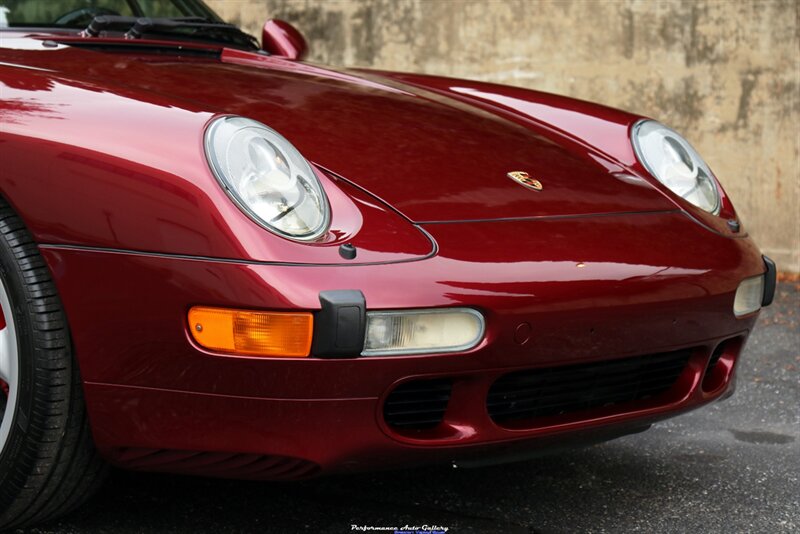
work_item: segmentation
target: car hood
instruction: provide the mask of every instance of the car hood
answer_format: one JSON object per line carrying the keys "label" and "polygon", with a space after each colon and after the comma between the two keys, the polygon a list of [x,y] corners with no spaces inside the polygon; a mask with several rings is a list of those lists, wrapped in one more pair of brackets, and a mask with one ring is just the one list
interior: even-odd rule
{"label": "car hood", "polygon": [[[479,220],[667,210],[676,207],[645,181],[631,175],[611,159],[534,121],[522,122],[450,94],[374,74],[342,72],[245,52],[226,50],[217,58],[181,58],[173,56],[112,54],[95,50],[68,47],[35,57],[42,66],[105,83],[132,86],[146,93],[200,104],[212,112],[245,116],[265,123],[287,137],[309,160],[375,195],[415,222]],[[508,176],[515,171],[525,172],[541,183],[541,192],[526,187]]]}

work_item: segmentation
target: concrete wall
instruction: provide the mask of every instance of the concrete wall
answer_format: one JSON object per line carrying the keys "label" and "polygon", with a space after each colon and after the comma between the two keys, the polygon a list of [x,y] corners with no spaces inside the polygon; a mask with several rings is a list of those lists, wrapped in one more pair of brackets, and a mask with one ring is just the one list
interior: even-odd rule
{"label": "concrete wall", "polygon": [[800,271],[800,5],[796,0],[725,1],[565,0],[546,1],[524,0],[212,0],[208,3],[227,19],[260,37],[260,26],[268,17],[282,18],[295,24],[309,39],[312,61],[341,65],[424,72],[528,87],[603,103],[656,118],[682,132],[694,144],[724,184],[751,235],[783,270]]}

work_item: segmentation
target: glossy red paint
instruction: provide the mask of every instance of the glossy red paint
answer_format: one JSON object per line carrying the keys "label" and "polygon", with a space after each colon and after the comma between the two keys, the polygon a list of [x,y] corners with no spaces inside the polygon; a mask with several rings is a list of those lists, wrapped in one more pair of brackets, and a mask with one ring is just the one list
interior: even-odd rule
{"label": "glossy red paint", "polygon": [[[380,84],[374,80],[361,81],[351,75],[327,75],[325,69],[297,67],[285,60],[239,51],[222,53],[221,61],[176,61],[174,57],[101,54],[68,48],[43,54],[28,52],[23,59],[29,64],[62,72],[70,65],[79,65],[89,84],[104,80],[105,94],[72,98],[69,123],[87,131],[115,129],[94,151],[128,160],[143,161],[137,155],[124,153],[132,147],[153,147],[182,141],[186,154],[173,174],[210,178],[201,150],[199,121],[207,122],[215,113],[241,114],[266,122],[290,139],[310,160],[347,178],[379,197],[413,221],[466,220],[669,210],[676,206],[646,181],[597,152],[544,135],[548,129],[521,124],[429,91],[411,91]],[[121,131],[87,108],[114,105],[119,90],[128,99],[119,106],[127,127]],[[545,195],[528,194],[505,175],[513,170],[525,170],[543,183]],[[147,125],[157,120],[185,122],[186,130],[169,131],[175,140],[160,139]],[[136,80],[136,91],[118,88],[109,80],[119,80],[122,75]],[[173,95],[171,112],[162,114],[163,98],[152,99],[151,94]],[[225,79],[224,87],[217,84],[196,85],[194,79]],[[43,106],[61,91],[36,95]],[[176,163],[157,162],[159,171],[172,171]],[[138,140],[141,131],[147,132],[148,140]],[[83,68],[91,55],[91,68]],[[198,138],[189,143],[191,132]],[[54,112],[51,123],[59,120]]]}
{"label": "glossy red paint", "polygon": [[[151,451],[198,451],[258,455],[266,466],[285,465],[300,472],[341,471],[482,456],[561,444],[573,438],[598,439],[634,430],[731,393],[736,361],[756,317],[735,318],[731,310],[739,281],[765,271],[759,251],[745,233],[732,234],[723,220],[736,214],[726,199],[722,218],[702,213],[665,190],[634,160],[629,131],[640,117],[593,104],[542,93],[475,82],[392,73],[333,70],[255,53],[195,45],[190,52],[163,42],[122,43],[119,39],[96,40],[107,48],[85,48],[85,39],[57,37],[64,45],[49,47],[40,39],[18,37],[16,46],[0,50],[0,161],[0,191],[24,219],[37,240],[63,300],[80,364],[95,440],[103,454],[125,467],[176,470],[185,453]],[[187,333],[186,312],[195,305],[276,310],[318,310],[320,290],[361,289],[369,309],[467,306],[483,312],[488,328],[482,344],[466,353],[338,360],[229,357],[201,350]],[[297,243],[266,232],[233,206],[210,173],[203,151],[203,133],[210,120],[222,114],[240,114],[264,122],[288,137],[313,163],[332,205],[332,229],[315,243]],[[657,399],[507,428],[494,424],[486,414],[485,395],[495,379],[508,371],[614,359],[689,348],[692,356],[674,388]],[[389,428],[382,419],[382,401],[395,385],[419,376],[453,378],[453,396],[443,423],[432,432],[410,435]],[[541,193],[524,189],[505,176],[513,170],[526,171],[544,184]],[[705,377],[708,360],[721,343],[728,343],[717,367]],[[337,247],[349,241],[358,248],[356,260],[342,260]],[[514,336],[521,324],[530,324],[530,339],[522,345]],[[138,45],[161,47],[156,55]]]}
{"label": "glossy red paint", "polygon": [[[176,389],[178,377],[192,369],[191,391],[248,396],[284,396],[290,398],[353,396],[377,396],[405,372],[425,373],[428,366],[446,371],[568,363],[662,351],[706,342],[710,333],[726,338],[750,329],[751,319],[734,319],[731,312],[737,281],[764,270],[750,240],[731,240],[703,230],[699,241],[679,238],[699,227],[682,213],[670,213],[543,221],[429,225],[428,229],[439,245],[438,255],[425,261],[376,266],[293,266],[214,261],[42,246],[46,259],[58,278],[87,381]],[[481,348],[466,355],[326,361],[292,361],[215,357],[189,343],[185,329],[185,312],[194,304],[250,308],[316,310],[319,291],[361,288],[370,309],[454,306],[479,308],[487,317],[488,335]],[[523,348],[512,341],[516,326],[524,320],[535,326],[532,339]],[[591,247],[610,232],[619,232],[618,242],[611,247]],[[128,314],[143,318],[141,327],[125,328]],[[342,376],[333,381],[330,369],[342,365]],[[357,369],[363,369],[372,379],[365,382]],[[90,279],[95,290],[87,294],[84,288]],[[495,242],[490,256],[485,244]]]}
{"label": "glossy red paint", "polygon": [[[66,82],[50,73],[0,66],[0,80],[10,80],[3,89],[4,107],[0,113],[7,125],[0,148],[0,159],[7,163],[0,179],[0,187],[26,221],[39,242],[77,244],[108,248],[288,263],[339,263],[338,245],[350,241],[360,249],[356,262],[403,261],[427,256],[433,249],[430,240],[396,213],[348,183],[320,170],[318,174],[334,209],[330,232],[311,247],[268,234],[233,205],[219,186],[204,161],[202,134],[213,113],[199,111],[195,105],[182,109],[159,97],[142,103],[143,92],[127,88],[119,94],[101,90],[91,82]],[[106,109],[115,109],[124,124],[106,119]],[[155,115],[170,124],[169,128],[152,129]],[[99,209],[87,212],[85,205],[97,205]],[[93,133],[75,136],[76,131]]]}
{"label": "glossy red paint", "polygon": [[265,23],[262,29],[262,48],[266,51],[273,55],[293,60],[302,60],[306,55],[308,51],[308,47],[304,37],[295,27],[284,21],[277,19],[269,19]]}
{"label": "glossy red paint", "polygon": [[[641,178],[710,229],[729,235],[734,235],[725,220],[738,218],[732,203],[719,180],[717,185],[721,195],[721,213],[717,216],[711,215],[677,196],[652,176],[636,158],[630,140],[631,128],[640,118],[623,111],[575,99],[525,89],[485,83],[407,73],[380,72],[380,75],[464,101],[501,115],[506,118],[524,125],[538,127],[553,138],[572,145],[591,154],[595,158],[608,158],[625,170],[616,175],[627,179],[634,177]],[[370,71],[361,71],[365,76],[370,76]]]}

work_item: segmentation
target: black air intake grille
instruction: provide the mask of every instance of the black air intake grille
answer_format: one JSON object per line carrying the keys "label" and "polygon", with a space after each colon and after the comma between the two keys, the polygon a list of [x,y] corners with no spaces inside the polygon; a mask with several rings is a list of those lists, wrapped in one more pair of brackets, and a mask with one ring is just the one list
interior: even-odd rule
{"label": "black air intake grille", "polygon": [[515,372],[502,376],[491,386],[487,400],[487,407],[490,417],[498,423],[567,414],[584,410],[615,405],[652,398],[670,389],[684,369],[691,354],[690,349],[618,360]]}
{"label": "black air intake grille", "polygon": [[387,398],[384,404],[384,417],[388,425],[395,428],[409,430],[422,430],[434,428],[441,422],[444,416],[450,397],[452,383],[450,379],[435,379],[433,380],[418,380],[404,383],[393,390]]}
{"label": "black air intake grille", "polygon": [[707,364],[706,374],[709,374],[714,368],[725,351],[727,343],[721,343],[715,350],[710,358],[708,365]]}

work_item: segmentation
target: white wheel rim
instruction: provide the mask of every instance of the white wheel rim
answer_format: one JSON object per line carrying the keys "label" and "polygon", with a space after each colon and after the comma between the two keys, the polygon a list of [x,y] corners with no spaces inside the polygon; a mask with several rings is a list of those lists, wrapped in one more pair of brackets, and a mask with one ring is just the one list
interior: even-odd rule
{"label": "white wheel rim", "polygon": [[[0,455],[4,450],[10,434],[14,414],[17,402],[19,377],[18,343],[11,303],[4,283],[0,279],[0,310],[5,321],[5,325],[0,331],[0,379],[8,385],[8,394],[5,407],[0,413],[3,417],[0,421]],[[0,395],[5,395],[1,390]]]}

